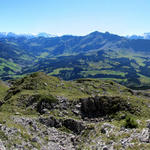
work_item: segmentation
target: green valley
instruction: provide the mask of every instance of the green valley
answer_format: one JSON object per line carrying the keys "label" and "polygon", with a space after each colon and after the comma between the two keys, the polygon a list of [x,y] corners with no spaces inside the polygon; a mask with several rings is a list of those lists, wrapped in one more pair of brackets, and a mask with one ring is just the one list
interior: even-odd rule
{"label": "green valley", "polygon": [[1,38],[0,41],[0,76],[2,80],[7,80],[22,76],[34,72],[41,71],[46,73],[52,75],[59,77],[65,80],[72,80],[80,78],[97,78],[108,79],[116,81],[122,84],[132,88],[149,88],[149,83],[150,73],[149,68],[150,60],[149,62],[150,55],[149,51],[150,47],[150,40],[146,40],[142,39],[133,40],[122,37],[108,33],[101,33],[96,31],[85,36],[66,36],[47,38],[43,37],[31,38],[29,39],[25,37],[11,38]]}

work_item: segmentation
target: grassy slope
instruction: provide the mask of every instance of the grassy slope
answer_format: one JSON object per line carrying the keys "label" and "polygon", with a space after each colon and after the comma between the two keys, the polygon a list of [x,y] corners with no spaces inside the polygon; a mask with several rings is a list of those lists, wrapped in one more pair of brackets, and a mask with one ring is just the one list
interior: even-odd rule
{"label": "grassy slope", "polygon": [[0,99],[1,101],[4,97],[6,93],[6,92],[9,88],[6,84],[1,81],[0,82]]}
{"label": "grassy slope", "polygon": [[[147,99],[135,96],[129,89],[116,83],[112,81],[106,80],[106,81],[95,79],[80,79],[73,81],[63,81],[56,77],[48,76],[43,73],[34,73],[16,81],[13,86],[9,91],[6,97],[5,96],[6,102],[6,104],[2,106],[3,110],[9,111],[8,110],[16,112],[17,111],[21,111],[22,109],[22,105],[20,108],[18,107],[22,96],[24,96],[24,100],[27,97],[34,95],[40,94],[41,95],[52,95],[55,97],[59,96],[64,97],[65,97],[71,101],[73,101],[77,100],[81,98],[85,98],[93,96],[104,96],[104,95],[112,97],[113,96],[119,96],[123,98],[123,99],[130,100],[133,105],[140,108],[146,116],[149,114],[149,111],[147,107],[146,108]],[[143,106],[142,103],[146,103]]]}
{"label": "grassy slope", "polygon": [[0,58],[0,80],[1,78],[5,79],[9,78],[15,75],[16,73],[21,71],[21,67],[19,65],[12,62],[4,59],[2,58]]}

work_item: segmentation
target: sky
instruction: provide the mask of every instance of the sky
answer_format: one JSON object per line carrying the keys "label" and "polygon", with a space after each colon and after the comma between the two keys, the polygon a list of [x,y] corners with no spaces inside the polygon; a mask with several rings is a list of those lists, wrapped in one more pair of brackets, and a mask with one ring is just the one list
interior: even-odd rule
{"label": "sky", "polygon": [[46,32],[55,35],[62,35],[66,34],[79,35],[85,35],[91,32],[96,31],[104,32],[108,31],[108,32],[120,35],[130,35],[135,34],[140,35],[147,32],[150,32],[150,0],[0,0],[0,32],[30,33],[34,33],[36,34],[40,32]]}

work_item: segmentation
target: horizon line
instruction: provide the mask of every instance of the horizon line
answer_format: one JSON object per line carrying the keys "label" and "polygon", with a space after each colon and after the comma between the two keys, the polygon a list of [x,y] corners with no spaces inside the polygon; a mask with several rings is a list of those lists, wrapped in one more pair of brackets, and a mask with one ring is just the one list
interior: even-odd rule
{"label": "horizon line", "polygon": [[43,33],[48,34],[52,36],[56,36],[57,37],[58,36],[59,37],[68,35],[66,36],[85,36],[95,32],[104,33],[108,33],[116,35],[125,37],[138,36],[144,36],[146,34],[150,34],[150,32],[146,32],[141,34],[130,34],[122,35],[115,33],[114,33],[107,31],[103,31],[105,32],[96,30],[91,32],[90,32],[86,34],[80,34],[82,35],[76,34],[71,34],[67,33],[63,34],[52,34],[48,32],[41,31],[36,33],[30,32],[14,32],[10,31],[6,32],[4,31],[0,31],[0,33],[2,33],[6,34],[7,37],[7,34],[12,33],[16,35],[30,35],[33,36],[31,35],[36,36],[39,34]]}

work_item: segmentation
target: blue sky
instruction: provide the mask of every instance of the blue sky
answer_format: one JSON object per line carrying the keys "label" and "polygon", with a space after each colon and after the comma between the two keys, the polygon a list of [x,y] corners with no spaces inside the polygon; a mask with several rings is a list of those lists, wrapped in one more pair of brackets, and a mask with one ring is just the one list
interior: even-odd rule
{"label": "blue sky", "polygon": [[0,32],[4,32],[27,33],[32,33],[45,32],[56,35],[68,34],[79,35],[84,35],[96,30],[102,32],[108,31],[117,34],[122,35],[141,34],[146,32],[150,32],[150,0],[0,0]]}

